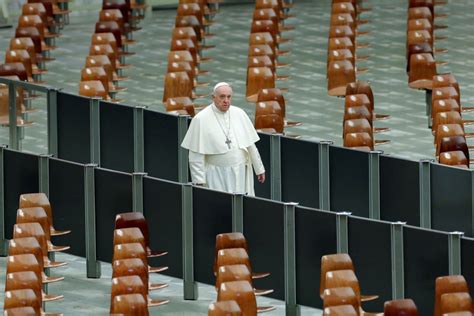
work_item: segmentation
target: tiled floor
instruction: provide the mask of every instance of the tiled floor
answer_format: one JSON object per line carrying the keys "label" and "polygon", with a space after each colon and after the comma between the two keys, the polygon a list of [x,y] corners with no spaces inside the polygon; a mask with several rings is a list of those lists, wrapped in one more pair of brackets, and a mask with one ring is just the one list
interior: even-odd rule
{"label": "tiled floor", "polygon": [[[427,127],[423,92],[408,89],[405,62],[406,0],[369,0],[364,3],[374,9],[364,14],[363,17],[370,20],[369,24],[361,26],[361,30],[371,31],[369,35],[359,38],[361,42],[369,43],[371,47],[359,50],[361,55],[370,55],[369,60],[358,63],[359,67],[368,67],[369,71],[358,78],[370,81],[374,91],[377,112],[391,115],[390,120],[377,122],[377,126],[390,126],[391,132],[377,135],[377,138],[391,140],[390,144],[378,147],[386,153],[411,159],[433,158],[434,154],[432,134]],[[293,39],[281,48],[291,50],[290,56],[282,57],[282,61],[291,63],[290,67],[279,70],[279,74],[290,74],[291,80],[277,83],[281,87],[289,87],[290,91],[286,94],[288,119],[304,122],[302,126],[288,130],[311,140],[332,140],[336,145],[341,145],[343,99],[326,96],[326,69],[327,35],[329,27],[330,0],[295,1],[296,5],[292,11],[297,16],[288,20],[296,29],[284,35]],[[138,42],[131,50],[138,53],[126,60],[133,65],[126,73],[131,79],[121,84],[129,89],[118,96],[133,105],[142,104],[162,112],[163,79],[167,65],[166,60],[175,11],[150,11],[142,24],[143,30],[135,33],[134,37]],[[202,66],[212,73],[202,77],[199,81],[229,81],[234,87],[234,104],[243,107],[252,118],[255,106],[244,99],[248,41],[253,6],[246,4],[222,7],[211,30],[217,35],[208,41],[217,48],[204,52],[214,59]],[[472,58],[474,50],[474,0],[452,0],[438,10],[450,14],[446,19],[439,19],[439,23],[448,25],[449,29],[436,31],[440,35],[448,36],[447,40],[436,42],[436,46],[450,49],[447,54],[436,55],[436,59],[448,61],[449,65],[440,67],[437,72],[453,72],[460,83],[463,106],[474,105],[474,62]],[[85,260],[76,257],[60,255],[59,259],[70,261],[69,267],[58,269],[57,274],[66,275],[66,281],[51,286],[52,293],[64,293],[66,300],[56,303],[47,303],[48,311],[64,311],[68,315],[106,315],[109,304],[108,293],[110,289],[110,267],[104,264],[102,280],[85,279]],[[98,14],[73,14],[57,42],[58,48],[52,53],[56,60],[48,64],[49,71],[43,78],[50,86],[77,93],[81,69],[84,65],[90,39]],[[208,304],[216,297],[212,286],[201,286],[199,303],[182,300],[182,281],[157,275],[160,281],[170,282],[170,287],[157,293],[153,296],[170,298],[172,304],[152,311],[164,315],[190,315],[205,314]],[[40,153],[46,153],[46,107],[44,98],[33,101],[33,106],[39,110],[28,116],[36,125],[26,128],[23,143],[24,150]],[[14,29],[0,29],[0,60],[4,60],[4,53],[13,34]],[[270,300],[262,300],[262,304],[278,305],[279,309],[271,315],[284,315],[283,303]],[[0,131],[0,142],[8,144],[8,129],[3,127]],[[0,258],[0,276],[5,273],[5,260]],[[304,315],[319,315],[317,310],[304,310]],[[4,277],[0,277],[0,288],[3,288]],[[200,88],[199,92],[210,92],[208,88]]]}

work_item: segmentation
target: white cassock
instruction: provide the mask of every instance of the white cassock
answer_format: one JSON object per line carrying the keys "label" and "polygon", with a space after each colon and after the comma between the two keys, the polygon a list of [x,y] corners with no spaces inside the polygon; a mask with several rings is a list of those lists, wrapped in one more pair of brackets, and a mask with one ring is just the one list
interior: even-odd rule
{"label": "white cassock", "polygon": [[228,112],[222,112],[213,103],[195,115],[193,119],[181,146],[189,150],[189,164],[193,183],[203,184],[212,189],[236,193],[242,193],[254,196],[254,181],[252,171],[252,164],[256,175],[266,172],[255,144],[260,139],[247,115],[241,108],[230,106]]}

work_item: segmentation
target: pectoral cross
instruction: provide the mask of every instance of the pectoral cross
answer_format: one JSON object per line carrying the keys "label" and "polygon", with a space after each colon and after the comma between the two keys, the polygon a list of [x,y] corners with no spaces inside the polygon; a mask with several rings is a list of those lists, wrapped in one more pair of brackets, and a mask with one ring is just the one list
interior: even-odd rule
{"label": "pectoral cross", "polygon": [[231,142],[232,143],[230,139],[227,137],[226,136],[226,141],[225,142],[230,150],[231,147],[230,146]]}

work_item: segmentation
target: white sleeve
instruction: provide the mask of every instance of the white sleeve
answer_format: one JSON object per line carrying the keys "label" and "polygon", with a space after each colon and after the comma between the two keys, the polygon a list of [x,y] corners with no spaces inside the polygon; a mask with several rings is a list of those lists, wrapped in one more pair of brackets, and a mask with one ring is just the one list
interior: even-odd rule
{"label": "white sleeve", "polygon": [[247,147],[248,152],[256,175],[259,175],[265,172],[265,169],[259,153],[257,148],[256,148],[255,144],[250,145],[252,146]]}
{"label": "white sleeve", "polygon": [[198,153],[189,150],[189,166],[191,174],[192,182],[198,184],[205,184],[206,182],[205,167],[205,155]]}

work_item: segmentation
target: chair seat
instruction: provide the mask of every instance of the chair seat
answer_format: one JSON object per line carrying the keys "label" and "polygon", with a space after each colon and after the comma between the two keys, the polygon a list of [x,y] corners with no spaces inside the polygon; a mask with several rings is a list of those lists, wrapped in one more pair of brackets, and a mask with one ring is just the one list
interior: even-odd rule
{"label": "chair seat", "polygon": [[390,131],[390,128],[386,127],[377,127],[379,128],[374,128],[374,132],[373,130],[374,133],[379,133],[386,132]]}
{"label": "chair seat", "polygon": [[149,273],[158,273],[168,270],[168,267],[167,266],[163,266],[161,267],[149,267]]}
{"label": "chair seat", "polygon": [[64,277],[62,276],[47,276],[46,274],[42,273],[42,283],[44,284],[56,282],[64,280]]}
{"label": "chair seat", "polygon": [[163,256],[168,254],[168,251],[153,251],[149,250],[147,253],[147,257],[150,258],[158,257]]}
{"label": "chair seat", "polygon": [[301,126],[302,124],[302,122],[290,121],[286,121],[285,119],[284,124],[285,127],[290,127]]}
{"label": "chair seat", "polygon": [[272,289],[254,289],[255,295],[258,296],[267,295],[272,293],[275,291]]}
{"label": "chair seat", "polygon": [[67,262],[63,262],[49,261],[45,261],[44,266],[46,268],[56,268],[64,266],[68,265],[67,264]]}
{"label": "chair seat", "polygon": [[340,97],[345,96],[346,92],[346,87],[344,86],[340,86],[342,87],[337,87],[328,91],[328,95],[331,96],[338,96]]}
{"label": "chair seat", "polygon": [[48,245],[48,252],[59,252],[64,251],[70,249],[70,246],[57,246],[50,243]]}
{"label": "chair seat", "polygon": [[157,290],[165,288],[169,286],[168,284],[164,283],[150,283],[149,285],[149,289],[150,291],[155,290]]}
{"label": "chair seat", "polygon": [[264,278],[270,275],[270,272],[253,272],[252,275],[252,279],[259,279]]}
{"label": "chair seat", "polygon": [[276,309],[276,307],[274,306],[257,306],[257,312],[259,313],[272,311]]}
{"label": "chair seat", "polygon": [[359,61],[364,61],[368,59],[370,57],[366,55],[361,55],[363,56],[356,56],[355,59]]}
{"label": "chair seat", "polygon": [[43,293],[43,297],[42,298],[44,302],[47,302],[60,300],[64,298],[64,295],[59,295],[47,294]]}
{"label": "chair seat", "polygon": [[373,119],[376,120],[385,120],[390,118],[391,117],[390,115],[382,114],[375,114],[374,112],[373,117]]}
{"label": "chair seat", "polygon": [[432,80],[425,79],[421,79],[409,83],[409,87],[413,89],[417,89],[432,90]]}
{"label": "chair seat", "polygon": [[164,300],[154,299],[148,298],[148,307],[155,307],[167,304],[168,302],[169,304],[169,300],[165,299]]}
{"label": "chair seat", "polygon": [[[387,144],[391,142],[390,140],[375,140],[375,145],[383,145]],[[376,299],[379,296],[377,296],[374,298],[371,297],[373,296],[369,296],[367,297],[371,299],[367,299],[368,301]],[[363,301],[364,301],[362,297],[361,299]]]}

